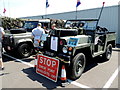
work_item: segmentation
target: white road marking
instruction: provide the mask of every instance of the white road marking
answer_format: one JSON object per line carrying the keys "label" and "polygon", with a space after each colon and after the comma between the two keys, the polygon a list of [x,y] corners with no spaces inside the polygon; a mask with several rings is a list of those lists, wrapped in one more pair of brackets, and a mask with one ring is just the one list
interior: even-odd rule
{"label": "white road marking", "polygon": [[2,54],[13,59],[16,61],[18,61],[22,63],[31,67],[33,67],[35,66],[31,64],[21,60],[11,56],[6,54]]}
{"label": "white road marking", "polygon": [[[18,61],[22,63],[31,67],[33,67],[35,66],[31,64],[21,60],[11,56],[7,54],[2,54],[13,59],[16,61]],[[72,84],[81,88],[91,88],[87,86],[86,86],[75,81],[69,80],[68,78],[68,82],[70,82]]]}
{"label": "white road marking", "polygon": [[112,75],[104,86],[103,88],[109,88],[114,80],[118,74],[118,73],[120,70],[120,66],[119,66]]}
{"label": "white road marking", "polygon": [[82,88],[89,88],[91,87],[86,86],[75,81],[69,80],[68,78],[68,82],[69,82],[74,85]]}

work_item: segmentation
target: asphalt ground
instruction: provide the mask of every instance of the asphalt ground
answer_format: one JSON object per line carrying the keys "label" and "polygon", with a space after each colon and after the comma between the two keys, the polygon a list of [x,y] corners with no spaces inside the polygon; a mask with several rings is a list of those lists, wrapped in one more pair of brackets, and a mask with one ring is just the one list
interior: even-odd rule
{"label": "asphalt ground", "polygon": [[5,53],[4,52],[3,57],[5,69],[2,73],[0,70],[0,77],[2,85],[0,86],[3,88],[8,88],[8,90],[12,88],[38,88],[53,89],[64,88],[62,89],[69,88],[78,88],[76,89],[83,88],[111,88],[120,89],[119,80],[119,74],[118,74],[120,70],[120,63],[118,63],[120,59],[120,48],[113,48],[113,51],[111,59],[108,61],[104,62],[101,57],[97,57],[93,59],[88,63],[87,64],[85,70],[80,78],[74,81],[68,79],[68,82],[65,87],[61,87],[59,79],[56,83],[42,76],[37,74],[33,69],[34,63],[34,57],[32,56],[28,58],[22,59],[17,59],[13,54],[12,56]]}

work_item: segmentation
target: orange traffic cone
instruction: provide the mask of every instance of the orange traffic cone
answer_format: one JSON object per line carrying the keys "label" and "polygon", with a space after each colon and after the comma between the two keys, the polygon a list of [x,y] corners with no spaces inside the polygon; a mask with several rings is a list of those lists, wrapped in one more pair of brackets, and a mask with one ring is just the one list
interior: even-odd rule
{"label": "orange traffic cone", "polygon": [[69,83],[66,77],[66,72],[65,67],[66,66],[62,65],[61,76],[60,81],[61,79],[61,86],[64,87],[68,85]]}
{"label": "orange traffic cone", "polygon": [[61,76],[60,80],[63,82],[65,82],[67,80],[66,76],[66,72],[65,67],[66,66],[62,65]]}

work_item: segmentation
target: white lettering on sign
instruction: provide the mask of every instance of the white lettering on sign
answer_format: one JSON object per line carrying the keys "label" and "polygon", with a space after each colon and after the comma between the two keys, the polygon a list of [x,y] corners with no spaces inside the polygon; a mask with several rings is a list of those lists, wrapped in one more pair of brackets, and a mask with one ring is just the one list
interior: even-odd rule
{"label": "white lettering on sign", "polygon": [[54,71],[56,70],[53,70],[49,68],[48,67],[48,71],[52,73],[56,72]]}
{"label": "white lettering on sign", "polygon": [[41,68],[45,70],[46,68],[46,67],[39,65],[39,68]]}
{"label": "white lettering on sign", "polygon": [[48,65],[46,66],[50,66],[51,65],[51,61],[52,60],[48,59],[46,64]]}
{"label": "white lettering on sign", "polygon": [[56,62],[54,61],[52,61],[52,66],[53,68],[56,64]]}
{"label": "white lettering on sign", "polygon": [[48,66],[49,68],[51,66],[52,67],[56,66],[56,62],[55,61],[51,61],[51,60],[46,58],[40,57],[40,63]]}

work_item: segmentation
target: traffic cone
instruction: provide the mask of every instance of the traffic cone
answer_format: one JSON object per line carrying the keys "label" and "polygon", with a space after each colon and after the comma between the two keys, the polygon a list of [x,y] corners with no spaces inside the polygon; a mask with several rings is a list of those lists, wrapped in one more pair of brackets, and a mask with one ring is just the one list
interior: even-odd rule
{"label": "traffic cone", "polygon": [[66,77],[66,74],[65,65],[62,65],[61,74],[61,79],[60,77],[61,82],[61,86],[64,87],[68,85],[69,83]]}
{"label": "traffic cone", "polygon": [[66,74],[65,65],[62,65],[61,74],[61,78],[59,79],[63,82],[61,83],[65,83],[67,81]]}

